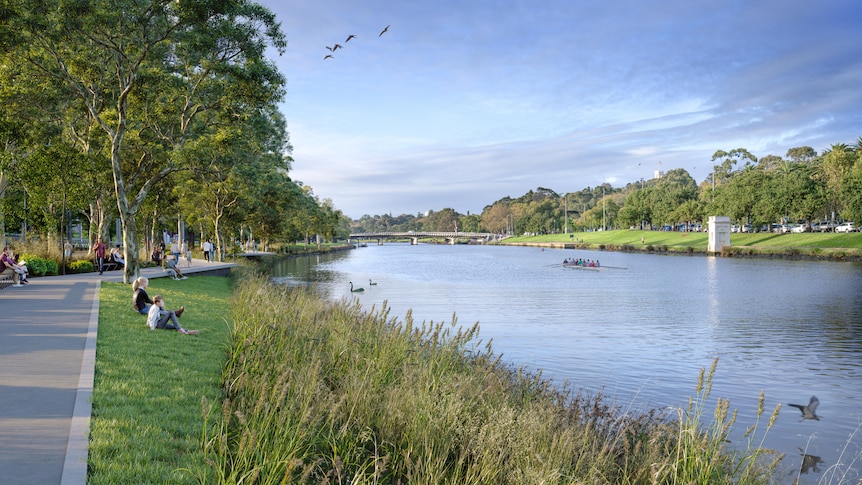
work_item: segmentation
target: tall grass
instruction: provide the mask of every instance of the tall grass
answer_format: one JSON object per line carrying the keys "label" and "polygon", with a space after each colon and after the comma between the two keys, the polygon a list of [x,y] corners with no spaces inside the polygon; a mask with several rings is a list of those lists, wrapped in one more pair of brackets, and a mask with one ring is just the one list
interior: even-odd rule
{"label": "tall grass", "polygon": [[758,459],[765,453],[756,443],[747,450],[727,450],[724,440],[734,421],[727,415],[728,401],[720,400],[711,424],[703,421],[713,371],[702,377],[690,406],[674,418],[653,411],[637,414],[624,411],[600,395],[591,396],[553,387],[540,377],[507,367],[478,338],[478,325],[462,327],[456,323],[415,323],[409,313],[401,320],[390,317],[386,308],[365,312],[353,301],[326,302],[309,290],[272,288],[263,279],[252,278],[241,284],[233,306],[233,336],[224,370],[222,403],[204,401],[203,443],[209,467],[196,469],[199,483],[409,483],[413,484],[646,483],[769,483],[771,467]]}

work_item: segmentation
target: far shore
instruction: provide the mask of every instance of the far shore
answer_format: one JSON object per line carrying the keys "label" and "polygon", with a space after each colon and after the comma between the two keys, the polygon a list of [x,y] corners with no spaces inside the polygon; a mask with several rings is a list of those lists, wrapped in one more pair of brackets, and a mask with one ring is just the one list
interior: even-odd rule
{"label": "far shore", "polygon": [[[627,230],[548,234],[510,237],[494,244],[505,245],[565,249],[597,250],[659,254],[689,254],[707,255],[708,234],[704,232],[678,232]],[[754,234],[731,234],[731,246],[723,248],[719,255],[723,257],[743,257],[857,262],[862,261],[862,233],[837,234],[833,233],[813,233],[791,234],[758,233]]]}

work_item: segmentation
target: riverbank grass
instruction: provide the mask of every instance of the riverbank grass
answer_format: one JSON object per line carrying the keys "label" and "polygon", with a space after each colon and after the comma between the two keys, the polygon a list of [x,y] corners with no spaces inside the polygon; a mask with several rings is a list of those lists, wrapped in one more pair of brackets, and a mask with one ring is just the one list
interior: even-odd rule
{"label": "riverbank grass", "polygon": [[230,334],[227,321],[231,292],[231,279],[222,277],[195,276],[183,281],[174,281],[167,278],[152,279],[148,292],[150,296],[163,294],[168,308],[187,307],[180,321],[185,328],[202,330],[199,336],[184,335],[175,331],[151,330],[146,326],[146,316],[133,312],[130,286],[117,283],[103,283],[100,295],[100,309],[89,451],[88,484],[149,483],[196,483],[194,478],[205,465],[201,436],[204,424],[201,401],[203,396],[208,402],[218,403],[221,395],[221,374],[225,359],[225,350]]}
{"label": "riverbank grass", "polygon": [[[585,249],[604,249],[622,251],[701,253],[706,252],[708,245],[708,234],[704,232],[654,231],[628,230],[613,230],[609,231],[586,232],[513,237],[503,240],[502,244],[529,245],[546,245],[562,247],[569,245]],[[727,256],[769,255],[822,257],[833,259],[842,259],[847,257],[862,258],[862,233],[805,233],[797,234],[751,233],[731,233],[731,246],[727,251]]]}
{"label": "riverbank grass", "polygon": [[[600,395],[590,396],[554,387],[540,377],[503,365],[488,345],[478,340],[478,326],[460,327],[457,322],[416,324],[408,313],[402,321],[391,317],[385,309],[363,311],[355,301],[327,302],[308,290],[275,288],[254,279],[242,283],[232,313],[235,328],[224,374],[224,397],[220,411],[207,414],[206,457],[212,468],[200,468],[200,483],[417,483],[422,484],[629,483],[768,483],[773,464],[760,459],[767,453],[755,443],[745,450],[731,449],[725,440],[733,423],[727,416],[728,403],[721,400],[711,421],[705,408],[713,370],[702,379],[692,405],[677,416],[663,416],[655,411],[640,413],[626,412]],[[750,437],[767,431],[753,429]]]}

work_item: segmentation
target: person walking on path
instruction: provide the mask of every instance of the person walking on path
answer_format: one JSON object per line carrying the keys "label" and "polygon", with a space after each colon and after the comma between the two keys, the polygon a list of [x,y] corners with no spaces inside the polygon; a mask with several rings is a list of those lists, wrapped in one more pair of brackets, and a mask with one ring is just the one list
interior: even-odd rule
{"label": "person walking on path", "polygon": [[99,274],[102,275],[104,268],[104,262],[106,251],[106,246],[100,236],[93,248],[96,258],[97,265],[99,270]]}
{"label": "person walking on path", "polygon": [[202,250],[204,254],[206,262],[212,262],[211,259],[210,251],[212,250],[212,244],[208,238],[203,244],[202,246]]}
{"label": "person walking on path", "polygon": [[174,261],[177,265],[179,264],[180,246],[178,240],[178,236],[177,239],[174,239],[171,244],[171,253],[174,259]]}

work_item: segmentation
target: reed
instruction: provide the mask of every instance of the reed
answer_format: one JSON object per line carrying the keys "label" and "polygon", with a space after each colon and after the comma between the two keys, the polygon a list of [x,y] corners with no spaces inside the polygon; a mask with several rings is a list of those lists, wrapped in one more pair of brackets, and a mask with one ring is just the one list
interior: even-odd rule
{"label": "reed", "polygon": [[734,421],[727,400],[720,400],[711,424],[703,422],[714,367],[698,386],[698,395],[675,418],[653,411],[638,413],[627,411],[604,398],[553,386],[539,375],[506,366],[478,336],[479,325],[460,326],[454,316],[451,322],[416,323],[409,312],[402,321],[390,316],[387,308],[364,310],[354,301],[326,302],[311,290],[274,288],[260,278],[248,278],[236,292],[232,316],[234,326],[223,374],[222,402],[202,401],[204,422],[202,441],[208,467],[195,469],[199,483],[408,483],[415,484],[632,483],[768,483],[771,469],[758,458],[766,452],[755,446],[745,450],[727,450],[724,441]]}

